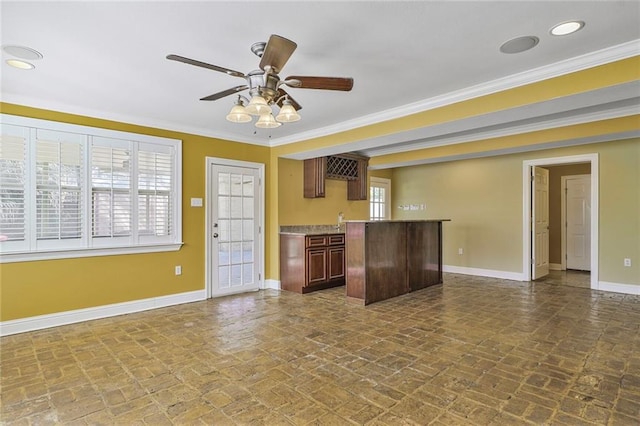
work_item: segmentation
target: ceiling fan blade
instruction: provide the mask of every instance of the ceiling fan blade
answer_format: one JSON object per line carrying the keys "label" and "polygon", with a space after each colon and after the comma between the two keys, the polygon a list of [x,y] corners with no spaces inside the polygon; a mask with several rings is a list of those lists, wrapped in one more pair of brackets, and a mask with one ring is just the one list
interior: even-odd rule
{"label": "ceiling fan blade", "polygon": [[302,109],[302,106],[286,92],[281,88],[279,88],[278,91],[278,97],[277,106],[282,107],[284,100],[284,96],[286,95],[291,104],[297,112],[298,111]]}
{"label": "ceiling fan blade", "polygon": [[238,86],[216,93],[202,98],[199,100],[207,101],[211,101],[219,99],[236,93],[242,91],[249,88],[248,87],[247,85],[240,85],[242,86]]}
{"label": "ceiling fan blade", "polygon": [[166,57],[167,59],[176,61],[196,66],[209,69],[227,74],[233,76],[239,77],[246,78],[245,74],[241,72],[221,67],[192,59],[173,54],[171,54]]}
{"label": "ceiling fan blade", "polygon": [[333,90],[344,91],[350,91],[353,86],[353,78],[329,77],[298,76],[290,76],[284,81],[293,80],[298,80],[301,84],[295,87],[311,89]]}
{"label": "ceiling fan blade", "polygon": [[259,66],[263,71],[268,66],[274,69],[275,74],[276,73],[280,72],[298,45],[294,42],[283,37],[273,34],[270,37],[267,43]]}

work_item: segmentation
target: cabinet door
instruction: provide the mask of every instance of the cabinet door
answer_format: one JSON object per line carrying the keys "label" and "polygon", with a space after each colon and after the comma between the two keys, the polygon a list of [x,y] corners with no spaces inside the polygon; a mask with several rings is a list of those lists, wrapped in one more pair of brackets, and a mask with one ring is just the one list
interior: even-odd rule
{"label": "cabinet door", "polygon": [[348,181],[347,186],[347,200],[367,200],[369,191],[367,175],[368,159],[364,158],[358,160],[358,177],[354,180]]}
{"label": "cabinet door", "polygon": [[306,285],[310,286],[316,284],[327,281],[327,249],[323,248],[324,249],[308,249],[307,252],[306,266],[307,270],[306,277]]}
{"label": "cabinet door", "polygon": [[303,189],[305,198],[318,198],[325,197],[325,188],[326,166],[326,157],[320,157],[316,158],[304,160],[304,182]]}
{"label": "cabinet door", "polygon": [[345,276],[345,249],[342,245],[341,247],[331,247],[327,249],[328,253],[328,279],[332,280],[346,277]]}

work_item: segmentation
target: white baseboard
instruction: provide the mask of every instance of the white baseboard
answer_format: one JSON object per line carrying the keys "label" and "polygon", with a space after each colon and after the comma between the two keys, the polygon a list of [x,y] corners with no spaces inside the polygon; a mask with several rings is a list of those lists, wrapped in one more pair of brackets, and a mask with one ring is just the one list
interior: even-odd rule
{"label": "white baseboard", "polygon": [[278,280],[270,279],[266,279],[264,283],[264,289],[268,289],[281,290],[281,282]]}
{"label": "white baseboard", "polygon": [[599,281],[597,290],[635,295],[640,295],[640,285],[626,284],[606,282],[604,281]]}
{"label": "white baseboard", "polygon": [[207,298],[205,289],[194,291],[120,303],[56,313],[0,322],[0,336],[4,336],[86,321],[110,317],[180,304],[204,300]]}
{"label": "white baseboard", "polygon": [[551,270],[555,270],[559,271],[563,270],[562,268],[562,264],[553,263],[549,263],[549,269]]}
{"label": "white baseboard", "polygon": [[443,265],[443,272],[456,273],[458,274],[479,276],[503,279],[519,281],[526,281],[522,273],[514,272],[503,271],[464,267],[448,265]]}

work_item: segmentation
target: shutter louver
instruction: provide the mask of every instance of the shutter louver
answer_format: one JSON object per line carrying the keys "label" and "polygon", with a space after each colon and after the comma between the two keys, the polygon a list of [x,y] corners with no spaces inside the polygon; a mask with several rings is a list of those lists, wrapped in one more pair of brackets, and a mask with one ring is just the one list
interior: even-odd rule
{"label": "shutter louver", "polygon": [[92,237],[130,237],[132,232],[131,221],[132,198],[131,183],[131,149],[93,144],[91,154],[92,211]]}
{"label": "shutter louver", "polygon": [[169,236],[174,231],[171,227],[172,220],[173,174],[173,152],[161,152],[149,151],[141,148],[138,154],[138,227],[140,235],[159,236]]}
{"label": "shutter louver", "polygon": [[24,241],[26,228],[25,205],[26,142],[25,137],[18,135],[22,129],[16,129],[11,126],[3,126],[0,142],[0,241]]}
{"label": "shutter louver", "polygon": [[36,240],[51,240],[78,239],[82,238],[82,197],[83,175],[83,150],[82,145],[72,142],[67,142],[58,140],[52,141],[38,138],[36,145],[36,215],[37,219]]}

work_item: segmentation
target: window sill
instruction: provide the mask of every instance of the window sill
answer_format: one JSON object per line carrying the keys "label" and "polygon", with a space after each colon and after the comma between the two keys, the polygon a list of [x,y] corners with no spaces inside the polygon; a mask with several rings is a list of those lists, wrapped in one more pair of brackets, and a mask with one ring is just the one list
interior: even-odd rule
{"label": "window sill", "polygon": [[9,253],[0,253],[0,263],[9,263],[35,261],[61,259],[118,255],[137,254],[161,252],[178,251],[184,243],[173,243],[146,245],[127,247],[100,248],[88,249],[66,250],[31,252]]}

